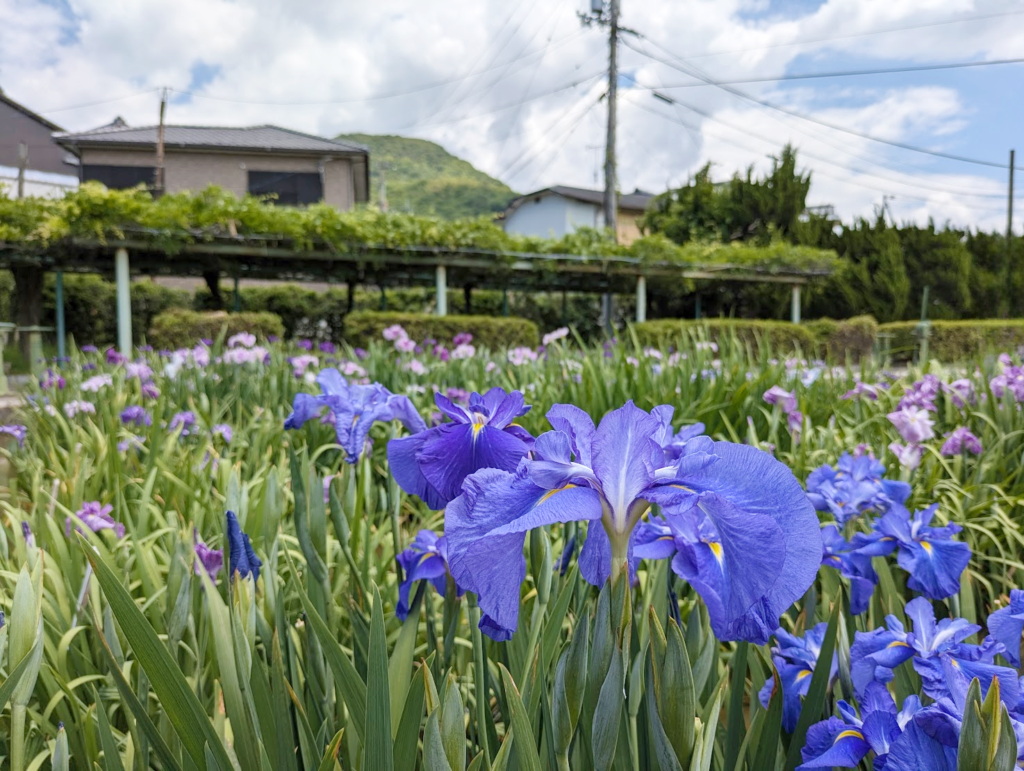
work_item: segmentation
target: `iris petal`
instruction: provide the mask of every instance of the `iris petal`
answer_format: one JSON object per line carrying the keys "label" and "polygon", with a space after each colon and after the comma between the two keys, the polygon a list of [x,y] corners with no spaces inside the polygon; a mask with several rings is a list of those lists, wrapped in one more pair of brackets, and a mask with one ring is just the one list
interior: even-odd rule
{"label": "iris petal", "polygon": [[570,437],[572,450],[577,462],[592,468],[592,446],[595,430],[594,422],[587,413],[574,405],[566,404],[556,404],[547,412],[547,419],[554,429],[562,432]]}
{"label": "iris petal", "polygon": [[391,473],[400,486],[406,493],[418,496],[431,510],[439,510],[444,508],[448,501],[427,480],[421,470],[416,458],[428,436],[426,432],[412,436],[388,441],[387,454]]}
{"label": "iris petal", "polygon": [[960,577],[970,560],[971,552],[969,545],[963,542],[933,540],[931,541],[913,541],[908,544],[902,544],[897,560],[899,565],[910,574],[907,584],[912,589],[920,592],[932,599],[942,599],[956,594],[960,588]]}
{"label": "iris petal", "polygon": [[514,471],[529,448],[519,439],[505,432],[487,425],[461,424],[444,424],[432,430],[416,457],[424,477],[449,502],[460,494],[463,482],[469,475],[481,469],[491,468],[509,472]]}
{"label": "iris petal", "polygon": [[652,450],[660,450],[650,437],[657,430],[658,420],[629,401],[622,407],[607,413],[601,421],[594,435],[591,467],[597,478],[601,480],[603,492],[612,509],[616,527],[624,531],[626,523],[622,521],[630,504],[653,482],[654,469]]}

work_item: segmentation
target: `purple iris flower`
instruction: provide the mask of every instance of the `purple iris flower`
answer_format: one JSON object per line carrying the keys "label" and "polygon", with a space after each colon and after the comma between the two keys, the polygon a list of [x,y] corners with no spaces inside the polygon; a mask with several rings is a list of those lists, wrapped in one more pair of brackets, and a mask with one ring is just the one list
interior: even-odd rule
{"label": "purple iris flower", "polygon": [[957,428],[952,432],[945,435],[946,439],[940,450],[941,454],[949,456],[953,456],[968,452],[977,455],[983,453],[983,447],[979,438],[970,431],[967,427],[962,426]]}
{"label": "purple iris flower", "polygon": [[674,433],[671,422],[673,410],[664,406],[652,409],[652,415],[659,417],[662,421],[661,435],[656,437],[656,441],[662,447],[667,458],[676,460],[683,454],[685,445],[690,441],[705,434],[706,427],[704,423],[698,422],[681,427],[679,431]]}
{"label": "purple iris flower", "polygon": [[333,417],[338,443],[345,449],[347,462],[355,464],[363,450],[373,422],[398,419],[412,432],[423,432],[427,426],[408,397],[393,394],[380,383],[369,385],[349,384],[337,369],[329,368],[321,371],[316,379],[322,390],[322,394],[316,395],[301,393],[294,397],[293,410],[284,423],[285,429],[297,429],[313,418],[318,416],[325,406]]}
{"label": "purple iris flower", "polygon": [[139,427],[149,427],[152,423],[152,418],[143,406],[135,405],[130,405],[123,410],[121,414],[122,423],[127,424],[133,424]]}
{"label": "purple iris flower", "polygon": [[852,681],[858,695],[862,694],[869,683],[875,681],[885,683],[893,680],[895,667],[914,657],[923,660],[930,659],[955,647],[980,630],[979,626],[971,624],[964,618],[947,618],[936,623],[933,606],[926,598],[918,597],[908,603],[905,610],[908,618],[913,622],[913,631],[907,632],[897,618],[891,615],[886,617],[886,627],[867,632],[857,632],[850,652]]}
{"label": "purple iris flower", "polygon": [[334,343],[329,341],[323,341],[318,344],[318,349],[322,352],[330,354],[336,353],[337,349]]}
{"label": "purple iris flower", "polygon": [[926,410],[912,406],[902,408],[887,415],[888,419],[897,429],[906,443],[913,444],[919,444],[935,437],[933,429],[934,422]]}
{"label": "purple iris flower", "polygon": [[909,496],[912,488],[907,483],[882,479],[886,467],[872,456],[866,454],[857,456],[843,453],[835,467],[824,465],[811,472],[807,479],[807,497],[817,511],[830,511],[840,526],[866,512],[884,513],[892,503],[902,504]]}
{"label": "purple iris flower", "polygon": [[175,414],[172,418],[169,425],[169,431],[173,431],[179,427],[182,429],[180,436],[183,437],[187,436],[191,433],[190,429],[196,424],[197,418],[194,412],[190,411],[182,411]]}
{"label": "purple iris flower", "polygon": [[160,395],[160,391],[153,381],[141,384],[141,394],[144,398],[153,399],[157,399]]}
{"label": "purple iris flower", "polygon": [[19,447],[23,447],[24,442],[27,436],[27,428],[25,425],[17,424],[10,424],[8,425],[0,425],[0,434],[8,434],[12,436],[17,440]]}
{"label": "purple iris flower", "polygon": [[935,375],[927,374],[921,380],[914,383],[906,390],[898,405],[899,410],[917,408],[929,411],[936,411],[935,401],[941,389],[941,383]]}
{"label": "purple iris flower", "polygon": [[431,530],[424,529],[418,532],[410,546],[397,556],[397,560],[404,573],[405,577],[399,588],[399,599],[396,609],[397,618],[404,622],[410,610],[410,591],[414,581],[429,580],[441,596],[445,595],[447,580],[447,546],[445,536],[439,536]]}
{"label": "purple iris flower", "polygon": [[797,409],[797,400],[794,392],[787,391],[780,386],[774,385],[763,394],[763,400],[770,405],[779,405],[783,410],[787,414]]}
{"label": "purple iris flower", "polygon": [[[700,592],[708,608],[713,629],[720,640],[744,639],[764,644],[778,625],[779,616],[811,585],[821,559],[821,538],[816,515],[789,469],[761,450],[702,437],[689,441],[677,461],[668,459],[658,440],[664,437],[664,415],[644,412],[631,402],[605,415],[597,428],[587,413],[572,405],[554,405],[546,416],[555,429],[537,438],[531,458],[522,460],[514,473],[490,467],[466,477],[462,493],[446,509],[449,567],[459,586],[477,593],[484,616],[479,626],[495,640],[507,640],[517,627],[520,587],[526,568],[522,550],[526,531],[555,522],[590,521],[587,537],[579,557],[580,572],[590,584],[601,587],[618,567],[628,564],[631,576],[639,560],[635,527],[652,503],[660,504],[671,539],[672,569]],[[664,542],[656,556],[669,556]]]}
{"label": "purple iris flower", "polygon": [[231,426],[227,424],[217,424],[212,427],[211,432],[211,436],[219,436],[228,444],[230,444],[233,438],[233,430]]}
{"label": "purple iris flower", "polygon": [[[822,622],[806,632],[803,638],[797,637],[780,628],[774,632],[780,645],[772,647],[772,656],[782,686],[783,700],[783,713],[782,724],[785,731],[790,734],[795,730],[801,710],[801,698],[807,694],[813,672],[817,664],[828,623]],[[775,678],[769,677],[759,693],[760,703],[767,708],[774,690]],[[838,669],[838,656],[834,653],[830,674],[830,680],[835,677]]]}
{"label": "purple iris flower", "polygon": [[235,513],[229,510],[226,514],[226,530],[228,545],[230,576],[234,576],[237,572],[243,578],[252,575],[254,581],[258,580],[262,562],[253,550],[249,536],[242,532]]}
{"label": "purple iris flower", "polygon": [[222,549],[213,549],[204,543],[198,534],[198,532],[194,527],[193,532],[195,557],[194,568],[196,575],[201,575],[200,570],[204,569],[211,580],[216,581],[219,573],[223,566],[224,554]]}
{"label": "purple iris flower", "polygon": [[313,344],[312,340],[308,339],[301,339],[296,341],[296,345],[301,349],[309,351],[313,350]]}
{"label": "purple iris flower", "polygon": [[902,733],[901,719],[905,726],[919,706],[916,696],[910,696],[899,714],[892,696],[884,685],[874,682],[869,685],[860,701],[860,714],[844,700],[837,702],[842,719],[833,717],[811,726],[807,732],[806,743],[801,752],[804,763],[796,771],[826,771],[834,767],[855,768],[870,750],[875,753],[876,768],[881,766],[889,752],[892,744]]}
{"label": "purple iris flower", "polygon": [[995,611],[988,617],[987,626],[991,635],[1006,648],[1004,655],[1013,665],[1019,668],[1021,664],[1021,642],[1024,631],[1024,590],[1012,589],[1010,595],[1010,605]]}
{"label": "purple iris flower", "polygon": [[852,614],[859,615],[867,610],[875,587],[880,580],[872,565],[872,556],[860,552],[854,545],[844,539],[835,525],[829,524],[822,528],[823,552],[822,565],[837,569],[843,577],[850,581],[850,608]]}
{"label": "purple iris flower", "polygon": [[909,588],[935,600],[943,599],[957,593],[960,587],[960,577],[970,560],[971,550],[969,544],[951,539],[963,529],[952,523],[943,527],[934,527],[930,525],[937,511],[937,503],[912,514],[903,505],[893,503],[883,517],[875,523],[875,534],[863,539],[861,547],[864,552],[881,557],[899,548],[898,565],[910,574],[907,584]]}
{"label": "purple iris flower", "polygon": [[112,347],[107,349],[106,354],[106,360],[107,364],[120,365],[127,363],[130,360],[125,356],[119,353],[115,348]]}
{"label": "purple iris flower", "polygon": [[[85,502],[75,514],[75,517],[83,524],[94,532],[109,529],[113,530],[119,539],[125,536],[125,526],[121,523],[116,522],[111,515],[113,508],[111,504],[102,505],[99,501]],[[66,517],[65,534],[70,537],[73,522],[72,517]]]}
{"label": "purple iris flower", "polygon": [[892,745],[886,758],[885,771],[958,771],[957,749],[955,746],[946,746],[929,736],[919,724],[915,715]]}
{"label": "purple iris flower", "polygon": [[27,546],[31,547],[35,547],[35,539],[28,521],[22,521],[21,525],[23,536]]}
{"label": "purple iris flower", "polygon": [[878,386],[866,383],[862,381],[857,381],[852,389],[846,392],[841,398],[845,400],[863,398],[873,401],[877,400],[878,396]]}
{"label": "purple iris flower", "polygon": [[531,410],[520,391],[507,392],[496,386],[485,394],[471,393],[465,407],[456,404],[440,393],[435,393],[435,404],[451,421],[419,432],[410,437],[388,441],[387,452],[392,474],[404,491],[419,497],[432,509],[442,509],[461,494],[465,478],[478,470],[489,468],[509,472],[514,471],[532,446],[533,437],[514,421]]}
{"label": "purple iris flower", "polygon": [[951,400],[956,407],[961,409],[974,403],[976,399],[974,386],[971,380],[965,378],[953,381],[947,385],[943,385],[943,391],[949,394]]}
{"label": "purple iris flower", "polygon": [[98,352],[97,346],[89,344],[83,345],[80,349],[82,353],[94,353]]}

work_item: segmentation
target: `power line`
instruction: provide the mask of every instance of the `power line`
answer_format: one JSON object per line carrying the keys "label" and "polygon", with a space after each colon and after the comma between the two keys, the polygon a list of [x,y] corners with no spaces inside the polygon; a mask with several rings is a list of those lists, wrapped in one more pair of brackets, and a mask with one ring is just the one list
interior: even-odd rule
{"label": "power line", "polygon": [[[573,130],[592,110],[604,97],[603,94],[597,98],[589,100],[583,99],[578,101],[566,110],[542,132],[544,136],[548,136],[582,104],[587,106],[572,122]],[[496,177],[511,179],[530,166],[550,145],[537,144],[532,151],[518,158],[502,170]]]}
{"label": "power line", "polygon": [[[782,81],[862,76],[944,70],[1024,63],[1024,58],[1012,58],[1010,59],[947,63],[901,67],[813,73],[799,73],[760,77],[723,80],[716,80],[714,84],[703,82],[663,86],[667,89],[702,87],[710,85],[727,85]],[[658,59],[647,54],[651,58]]]}
{"label": "power line", "polygon": [[146,90],[132,94],[65,107],[42,110],[36,110],[40,114],[49,114],[80,109],[124,100],[159,91],[159,88],[151,88]]}
{"label": "power line", "polygon": [[703,53],[684,57],[685,60],[735,54],[741,54],[753,51],[767,50],[826,42],[900,32],[953,24],[966,23],[1023,14],[1024,10],[1014,10],[1005,12],[943,20],[932,22],[881,29],[871,30],[863,32],[793,41],[762,46]]}
{"label": "power line", "polygon": [[[960,162],[1002,169],[1006,168],[1006,164],[918,147],[907,143],[885,139],[819,119],[781,106],[739,90],[719,83],[693,66],[675,62],[651,55],[650,58],[734,95],[742,99],[760,104],[764,107],[855,136],[902,149]],[[656,42],[644,36],[652,44],[676,58],[672,53]],[[624,42],[637,53],[644,53],[628,43],[627,38]]]}
{"label": "power line", "polygon": [[[553,152],[557,154],[577,130],[587,116],[596,106],[599,100],[591,103],[587,108],[573,123],[567,132],[566,132],[552,145],[547,146],[534,160],[528,163],[516,172],[516,174],[522,173],[527,168],[546,154]],[[532,188],[543,172],[542,171],[532,177],[528,186]]]}

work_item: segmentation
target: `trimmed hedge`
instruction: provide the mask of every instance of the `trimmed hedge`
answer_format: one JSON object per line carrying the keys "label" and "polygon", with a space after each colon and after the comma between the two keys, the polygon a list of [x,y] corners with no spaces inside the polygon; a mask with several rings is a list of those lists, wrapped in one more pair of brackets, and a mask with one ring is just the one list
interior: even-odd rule
{"label": "trimmed hedge", "polygon": [[872,355],[879,328],[877,321],[871,315],[862,315],[843,320],[823,318],[806,322],[804,326],[809,330],[816,340],[816,355],[831,361],[858,360]]}
{"label": "trimmed hedge", "polygon": [[499,350],[519,346],[537,347],[539,340],[538,327],[531,321],[515,317],[496,317],[467,315],[442,317],[426,314],[382,312],[354,312],[345,316],[345,341],[355,347],[365,347],[372,341],[381,341],[383,330],[395,324],[401,325],[412,339],[419,341],[430,338],[443,342],[451,341],[458,333],[467,332],[473,334],[473,345],[493,350]]}
{"label": "trimmed hedge", "polygon": [[806,354],[812,354],[815,349],[815,338],[807,327],[786,322],[757,320],[735,319],[684,320],[676,319],[663,319],[636,324],[634,328],[640,345],[662,347],[679,344],[681,337],[703,332],[712,341],[718,342],[734,338],[742,343],[757,346],[766,341],[771,351],[792,351],[797,349]]}
{"label": "trimmed hedge", "polygon": [[155,317],[148,338],[150,344],[157,348],[173,349],[192,346],[201,338],[217,339],[222,333],[228,336],[242,332],[250,332],[261,338],[272,336],[281,337],[285,329],[280,318],[274,314],[245,312],[229,314],[225,312],[202,313],[185,309],[172,309]]}
{"label": "trimmed hedge", "polygon": [[[935,321],[930,322],[929,357],[945,361],[960,361],[993,351],[1012,351],[1024,344],[1024,319],[993,320]],[[906,322],[883,323],[878,329],[879,333],[890,335],[889,347],[893,358],[906,361],[913,358],[919,346],[919,339],[916,333],[919,322]]]}

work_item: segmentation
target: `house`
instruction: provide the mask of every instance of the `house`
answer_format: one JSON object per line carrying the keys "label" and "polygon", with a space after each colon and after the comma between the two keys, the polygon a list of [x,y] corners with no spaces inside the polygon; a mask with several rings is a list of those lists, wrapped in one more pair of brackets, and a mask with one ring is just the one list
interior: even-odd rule
{"label": "house", "polygon": [[[296,205],[323,201],[343,211],[367,200],[369,183],[369,149],[349,141],[333,140],[270,125],[234,128],[228,127],[165,125],[164,130],[164,190],[168,192],[196,191],[215,184],[239,196],[249,193],[258,195],[275,194],[277,203]],[[111,124],[85,132],[57,134],[56,140],[79,159],[81,181],[96,180],[111,188],[128,188],[140,184],[153,185],[156,176],[158,126],[130,127],[120,117]]]}
{"label": "house", "polygon": [[[564,186],[553,186],[514,199],[502,215],[504,228],[507,232],[522,235],[544,237],[561,237],[581,227],[604,228],[604,191]],[[641,235],[637,221],[654,195],[636,189],[633,193],[619,196],[618,220],[617,225],[619,243],[629,244]]]}
{"label": "house", "polygon": [[77,185],[74,168],[68,164],[68,152],[55,142],[52,135],[61,128],[15,101],[0,90],[0,186],[10,195],[16,195],[18,175],[22,163],[21,152],[26,151],[23,191],[26,196],[60,195],[67,189]]}

